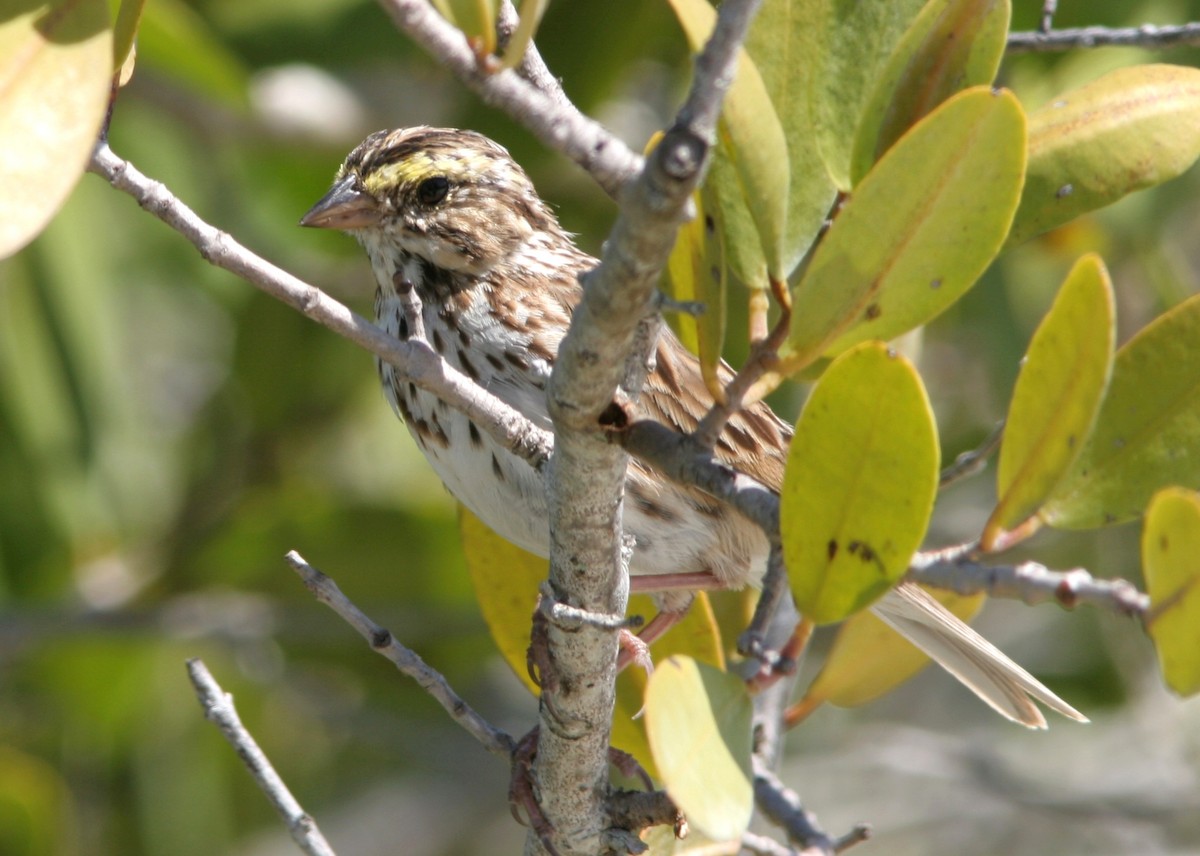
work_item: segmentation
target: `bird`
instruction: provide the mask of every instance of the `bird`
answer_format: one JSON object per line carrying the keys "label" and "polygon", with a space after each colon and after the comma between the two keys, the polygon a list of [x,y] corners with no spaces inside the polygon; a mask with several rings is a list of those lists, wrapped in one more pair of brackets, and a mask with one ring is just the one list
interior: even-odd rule
{"label": "bird", "polygon": [[[541,428],[552,429],[545,394],[555,357],[582,294],[581,277],[599,262],[578,247],[521,167],[499,143],[471,130],[419,126],[373,132],[351,151],[337,171],[331,188],[300,220],[302,226],[340,230],[354,237],[366,252],[376,283],[374,307],[378,324],[397,339],[423,338],[444,360]],[[634,544],[628,571],[640,590],[657,591],[662,610],[685,610],[692,596],[667,582],[683,578],[711,589],[736,589],[762,582],[769,546],[759,526],[697,488],[674,483],[635,458],[628,462],[622,527]],[[408,380],[396,366],[376,358],[384,394],[449,492],[501,537],[538,556],[549,554],[548,515],[543,477],[464,414]],[[1072,720],[1087,719],[916,585],[902,581],[872,607],[877,615],[939,663],[1000,714],[1031,729],[1047,727],[1035,699]],[[662,329],[655,348],[653,367],[637,400],[640,418],[654,419],[684,434],[693,431],[712,403],[697,360],[668,328]],[[733,414],[712,450],[718,460],[779,492],[793,428],[760,401]]]}

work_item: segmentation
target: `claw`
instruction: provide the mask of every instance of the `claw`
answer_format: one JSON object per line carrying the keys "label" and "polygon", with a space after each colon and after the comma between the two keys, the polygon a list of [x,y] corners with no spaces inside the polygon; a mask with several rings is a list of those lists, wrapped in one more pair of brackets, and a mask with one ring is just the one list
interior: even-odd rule
{"label": "claw", "polygon": [[[536,755],[539,731],[536,726],[519,741],[512,754],[512,770],[509,787],[510,813],[519,824],[530,827],[538,837],[543,847],[550,856],[562,856],[551,841],[555,830],[540,808],[534,790],[532,775],[532,762]],[[520,816],[519,809],[524,809],[528,822]]]}

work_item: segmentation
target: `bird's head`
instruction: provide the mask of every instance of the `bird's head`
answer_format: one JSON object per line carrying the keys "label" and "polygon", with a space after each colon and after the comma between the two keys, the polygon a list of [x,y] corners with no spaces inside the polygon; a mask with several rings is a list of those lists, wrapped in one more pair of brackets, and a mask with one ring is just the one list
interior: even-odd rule
{"label": "bird's head", "polygon": [[416,127],[372,133],[350,153],[336,175],[332,188],[300,221],[303,226],[347,230],[373,254],[398,248],[446,270],[481,275],[522,246],[538,230],[560,231],[555,217],[539,197],[529,179],[504,148],[478,133],[463,130]]}

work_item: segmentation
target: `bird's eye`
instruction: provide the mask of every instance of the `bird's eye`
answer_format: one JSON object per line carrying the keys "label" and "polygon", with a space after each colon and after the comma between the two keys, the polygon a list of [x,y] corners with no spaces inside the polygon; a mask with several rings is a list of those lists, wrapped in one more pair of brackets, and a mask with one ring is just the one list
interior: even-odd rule
{"label": "bird's eye", "polygon": [[446,198],[450,186],[447,178],[443,176],[435,176],[424,180],[417,186],[417,195],[420,202],[425,205],[430,206],[438,204]]}

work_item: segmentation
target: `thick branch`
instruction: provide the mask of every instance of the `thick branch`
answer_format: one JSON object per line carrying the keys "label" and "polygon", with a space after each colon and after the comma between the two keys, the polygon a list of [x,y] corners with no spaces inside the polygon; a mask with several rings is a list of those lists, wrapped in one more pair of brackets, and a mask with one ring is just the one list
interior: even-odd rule
{"label": "thick branch", "polygon": [[564,154],[584,168],[610,196],[616,197],[627,182],[639,172],[643,160],[622,142],[565,100],[543,91],[514,71],[508,70],[493,74],[482,68],[462,32],[445,21],[427,0],[379,0],[380,4],[398,26],[488,104],[502,109],[517,119],[549,147]]}
{"label": "thick branch", "polygon": [[232,696],[221,689],[203,662],[197,658],[187,661],[187,670],[206,718],[215,724],[240,757],[261,789],[283,820],[292,838],[304,853],[314,856],[334,856],[334,852],[320,831],[314,819],[303,810],[254,739],[242,724],[234,706]]}
{"label": "thick branch", "polygon": [[208,224],[159,182],[147,177],[101,142],[97,145],[89,168],[190,241],[207,261],[236,275],[327,328],[395,366],[407,378],[469,416],[495,440],[539,470],[548,459],[554,444],[550,435],[442,360],[425,342],[400,342],[328,295],[254,254],[227,234]]}
{"label": "thick branch", "polygon": [[310,565],[294,550],[287,554],[286,559],[317,599],[331,608],[366,640],[376,652],[387,658],[404,674],[412,679],[441,705],[453,719],[477,740],[490,752],[509,760],[516,744],[512,737],[489,723],[457,694],[442,675],[427,664],[419,655],[397,642],[390,632],[370,619],[347,598],[332,579]]}
{"label": "thick branch", "polygon": [[1011,32],[1008,37],[1007,50],[1009,54],[1040,52],[1053,52],[1111,46],[1157,48],[1193,45],[1200,45],[1200,22],[1191,22],[1186,24],[1161,26],[1149,24],[1127,28],[1090,27],[1041,31]]}
{"label": "thick branch", "polygon": [[[599,614],[623,614],[629,592],[620,522],[626,460],[623,448],[603,442],[599,424],[624,384],[638,387],[654,341],[644,321],[653,314],[658,278],[673,245],[678,225],[690,214],[690,197],[703,175],[721,101],[735,68],[737,50],[757,2],[726,0],[712,38],[699,60],[693,89],[677,121],[648,158],[641,174],[619,196],[620,210],[598,268],[585,279],[584,294],[558,352],[547,393],[548,408],[555,427],[555,454],[548,472],[547,489],[550,514],[550,581],[558,601]],[[588,625],[572,630],[549,624],[549,658],[556,675],[541,695],[539,747],[533,770],[543,812],[559,834],[556,843],[564,852],[597,853],[606,828],[607,752],[615,690],[617,633]],[[542,852],[542,843],[531,834],[526,852]]]}

